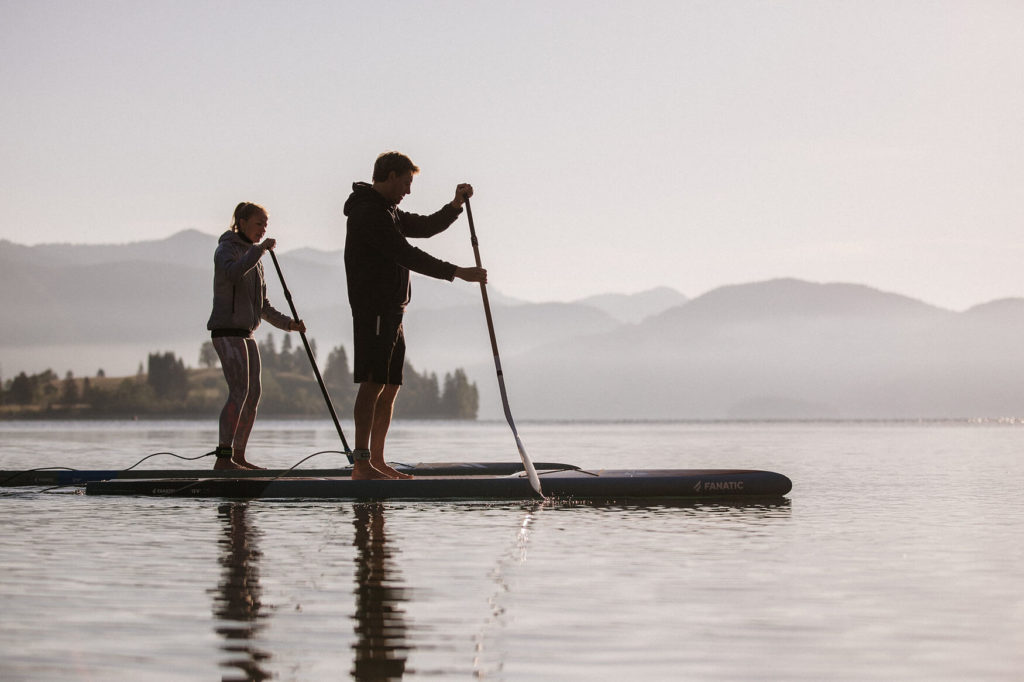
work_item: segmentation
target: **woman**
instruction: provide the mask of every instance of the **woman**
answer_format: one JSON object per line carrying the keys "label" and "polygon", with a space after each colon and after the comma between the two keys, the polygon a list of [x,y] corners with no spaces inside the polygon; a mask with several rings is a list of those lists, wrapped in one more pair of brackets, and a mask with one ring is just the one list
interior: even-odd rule
{"label": "woman", "polygon": [[267,300],[263,266],[260,260],[265,252],[274,248],[277,242],[273,239],[262,240],[267,230],[268,216],[266,210],[256,204],[242,202],[235,209],[231,228],[221,236],[214,257],[215,268],[213,309],[208,325],[229,389],[228,397],[220,416],[219,429],[219,444],[215,451],[217,457],[214,469],[261,469],[245,460],[245,449],[255,418],[261,391],[259,350],[252,333],[263,318],[281,330],[305,332],[305,325],[276,310]]}

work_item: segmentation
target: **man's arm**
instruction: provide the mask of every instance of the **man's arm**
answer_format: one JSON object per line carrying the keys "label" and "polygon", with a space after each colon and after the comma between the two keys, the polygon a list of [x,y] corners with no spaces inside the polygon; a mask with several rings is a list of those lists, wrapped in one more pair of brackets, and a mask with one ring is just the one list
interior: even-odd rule
{"label": "man's arm", "polygon": [[413,238],[425,238],[433,236],[447,229],[462,214],[462,207],[466,199],[472,196],[473,192],[472,186],[467,183],[459,183],[456,188],[454,199],[430,216],[425,216],[399,211],[403,231],[406,237]]}
{"label": "man's arm", "polygon": [[451,281],[455,276],[456,266],[439,259],[411,245],[384,213],[379,214],[368,214],[358,217],[356,229],[364,242],[383,255],[412,271],[432,277]]}
{"label": "man's arm", "polygon": [[392,228],[388,230],[378,230],[377,234],[388,234],[385,238],[379,242],[383,250],[397,262],[412,271],[440,279],[445,279],[451,281],[456,278],[469,282],[487,283],[487,270],[481,267],[459,267],[435,257],[413,246]]}
{"label": "man's arm", "polygon": [[431,237],[444,231],[456,221],[462,211],[461,207],[457,208],[449,203],[433,214],[426,216],[398,210],[403,234],[409,238],[426,238]]}
{"label": "man's arm", "polygon": [[454,276],[468,282],[487,283],[487,270],[481,267],[471,267],[465,268],[457,267]]}

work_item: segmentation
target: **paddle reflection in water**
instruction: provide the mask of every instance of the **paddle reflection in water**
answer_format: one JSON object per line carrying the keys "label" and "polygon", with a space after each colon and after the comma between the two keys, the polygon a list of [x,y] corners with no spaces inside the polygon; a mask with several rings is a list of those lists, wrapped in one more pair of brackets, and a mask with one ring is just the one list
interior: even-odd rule
{"label": "paddle reflection in water", "polygon": [[526,563],[531,527],[537,515],[544,505],[540,501],[526,506],[512,544],[499,558],[490,576],[494,584],[494,593],[488,598],[489,614],[481,629],[475,636],[475,656],[473,662],[473,676],[478,679],[484,679],[503,673],[506,652],[501,648],[494,636],[494,631],[500,631],[506,620],[506,598],[511,591],[509,575],[516,568]]}
{"label": "paddle reflection in water", "polygon": [[355,632],[353,678],[360,681],[377,680],[399,680],[404,676],[409,649],[405,616],[400,604],[408,599],[398,579],[399,573],[394,565],[392,552],[387,545],[384,523],[383,505],[379,503],[360,503],[353,505],[354,544],[358,551],[355,561]]}
{"label": "paddle reflection in water", "polygon": [[264,626],[267,615],[262,610],[259,565],[261,554],[258,545],[259,534],[250,525],[247,518],[248,503],[225,503],[218,506],[218,514],[223,524],[223,536],[219,541],[222,572],[217,588],[210,591],[214,596],[213,613],[217,620],[215,630],[224,640],[220,648],[229,656],[220,666],[234,670],[224,675],[222,680],[268,680],[273,676],[262,667],[262,663],[270,658],[270,654],[260,650],[254,644],[255,637]]}

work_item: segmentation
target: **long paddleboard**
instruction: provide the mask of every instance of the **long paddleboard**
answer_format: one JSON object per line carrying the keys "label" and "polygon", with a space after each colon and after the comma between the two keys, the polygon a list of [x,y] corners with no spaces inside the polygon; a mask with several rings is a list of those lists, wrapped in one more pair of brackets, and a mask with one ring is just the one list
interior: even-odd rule
{"label": "long paddleboard", "polygon": [[[66,486],[83,485],[92,481],[135,479],[161,479],[172,478],[183,479],[216,478],[334,477],[350,477],[351,467],[319,469],[214,470],[210,469],[168,469],[164,470],[142,469],[120,470],[32,470],[26,471],[0,470],[0,487],[23,486]],[[420,463],[412,465],[391,462],[392,466],[398,470],[418,477],[431,476],[445,476],[506,475],[522,472],[524,468],[522,462],[500,462]],[[537,463],[537,468],[553,470],[579,468],[572,465],[559,463]]]}
{"label": "long paddleboard", "polygon": [[[267,476],[226,478],[221,477],[115,480],[88,482],[85,491],[90,495],[115,495],[230,498],[237,499],[309,499],[394,500],[515,500],[535,499],[536,495],[524,473],[506,475],[427,476],[404,480],[354,480],[344,477],[293,477],[276,479]],[[793,488],[790,479],[779,473],[755,470],[603,470],[562,469],[551,471],[539,470],[545,496],[556,499],[617,501],[710,498],[777,498],[786,495]]]}

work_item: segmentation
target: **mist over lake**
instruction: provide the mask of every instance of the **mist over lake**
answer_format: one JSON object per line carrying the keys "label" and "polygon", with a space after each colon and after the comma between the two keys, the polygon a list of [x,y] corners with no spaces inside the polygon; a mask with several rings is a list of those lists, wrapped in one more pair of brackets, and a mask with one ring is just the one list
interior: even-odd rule
{"label": "mist over lake", "polygon": [[[536,303],[511,299],[490,285],[496,331],[511,403],[523,418],[670,419],[777,418],[826,419],[1003,417],[1024,414],[1024,298],[982,302],[964,311],[948,310],[916,299],[855,284],[779,279],[723,286],[692,298],[665,287],[632,294],[601,292],[577,301]],[[20,245],[0,241],[0,304],[17,323],[0,327],[0,370],[6,380],[19,371],[53,369],[56,373],[133,375],[150,351],[172,351],[194,367],[206,333],[215,236],[186,230],[164,240],[118,245]],[[480,417],[500,416],[500,403],[478,288],[416,276],[406,324],[410,362],[419,370],[443,374],[461,367],[480,388]],[[304,249],[279,256],[298,310],[323,357],[335,345],[352,346],[342,253]],[[267,275],[271,300],[280,310],[287,307],[276,277]],[[258,336],[277,332],[263,324]]]}

